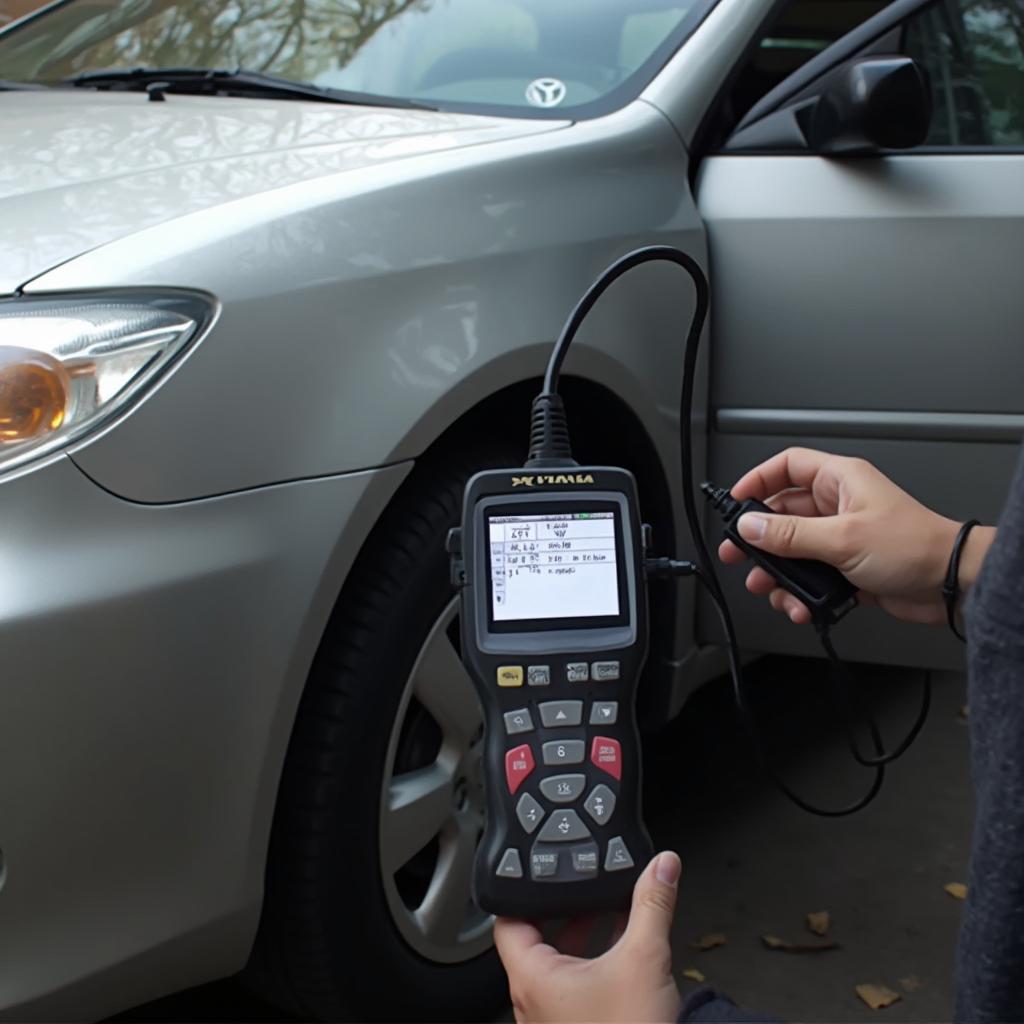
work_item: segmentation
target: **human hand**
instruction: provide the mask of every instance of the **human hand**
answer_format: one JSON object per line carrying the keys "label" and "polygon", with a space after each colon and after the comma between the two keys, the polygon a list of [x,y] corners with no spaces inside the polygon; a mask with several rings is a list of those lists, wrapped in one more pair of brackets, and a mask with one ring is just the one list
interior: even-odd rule
{"label": "human hand", "polygon": [[682,1003],[672,974],[669,935],[675,907],[681,864],[675,852],[663,852],[653,859],[636,882],[628,924],[619,940],[602,956],[589,960],[560,953],[554,946],[544,943],[538,929],[528,922],[498,917],[494,932],[497,949],[507,973],[517,1024],[540,1022],[675,1022]]}
{"label": "human hand", "polygon": [[[920,623],[942,623],[946,617],[941,591],[950,554],[960,524],[926,508],[865,460],[792,447],[745,474],[730,492],[737,500],[760,499],[781,514],[766,516],[746,513],[736,522],[739,533],[749,543],[779,556],[822,560],[840,570],[859,590],[861,604],[876,604],[897,618]],[[779,586],[767,572],[756,566],[747,576],[746,588],[756,595],[768,595],[772,606],[798,623],[811,622],[807,606]],[[978,527],[972,533],[962,555],[960,577],[962,590],[973,582],[995,530]],[[723,562],[740,564],[747,556],[731,542],[725,540],[718,551]]]}

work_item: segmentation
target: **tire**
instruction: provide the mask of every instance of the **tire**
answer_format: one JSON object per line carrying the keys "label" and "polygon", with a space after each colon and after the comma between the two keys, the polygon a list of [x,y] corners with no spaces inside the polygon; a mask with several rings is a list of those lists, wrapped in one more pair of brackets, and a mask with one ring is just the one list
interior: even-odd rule
{"label": "tire", "polygon": [[478,699],[458,657],[458,614],[443,543],[448,529],[459,520],[464,482],[479,469],[519,463],[515,453],[462,451],[456,466],[437,457],[418,464],[372,533],[351,572],[322,641],[304,692],[286,759],[270,847],[264,910],[248,977],[260,991],[307,1020],[491,1020],[507,1003],[507,984],[492,945],[490,920],[472,905],[469,892],[472,858],[485,821],[480,765],[482,727]]}

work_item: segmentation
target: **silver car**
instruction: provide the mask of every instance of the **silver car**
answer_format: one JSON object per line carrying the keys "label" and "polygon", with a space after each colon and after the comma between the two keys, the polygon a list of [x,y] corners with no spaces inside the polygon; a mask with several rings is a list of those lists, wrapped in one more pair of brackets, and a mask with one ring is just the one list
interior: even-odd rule
{"label": "silver car", "polygon": [[[797,442],[864,454],[951,516],[995,516],[1024,426],[1021,259],[1024,254],[1024,0],[306,0],[63,0],[0,31],[0,802],[0,1014],[9,1019],[90,1018],[236,971],[285,1008],[315,1019],[486,1019],[505,998],[488,922],[469,901],[469,868],[482,822],[479,707],[457,656],[458,622],[442,542],[469,474],[524,458],[529,401],[561,321],[598,270],[635,245],[659,241],[683,247],[708,267],[715,298],[699,387],[701,462],[722,483],[780,447]],[[579,458],[632,468],[661,554],[689,555],[679,498],[677,402],[691,287],[673,267],[638,269],[603,300],[568,361],[565,394]],[[640,709],[649,728],[667,721],[721,665],[714,622],[686,580],[654,594],[652,655]],[[842,652],[878,662],[950,666],[961,657],[952,639],[859,612],[836,633]],[[814,653],[814,638],[763,610],[729,577],[743,644],[752,651]]]}

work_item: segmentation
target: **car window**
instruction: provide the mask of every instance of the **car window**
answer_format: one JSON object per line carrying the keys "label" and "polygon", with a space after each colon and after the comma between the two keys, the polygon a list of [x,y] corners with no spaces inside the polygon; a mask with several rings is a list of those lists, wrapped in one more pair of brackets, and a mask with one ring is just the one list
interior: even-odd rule
{"label": "car window", "polygon": [[466,109],[485,107],[546,117],[603,112],[637,94],[716,0],[574,0],[570,3],[553,0],[311,0],[288,4],[275,0],[69,0],[29,22],[0,33],[0,78],[52,84],[85,71],[137,67],[244,68],[323,86],[423,101],[432,106]]}
{"label": "car window", "polygon": [[812,58],[888,5],[893,0],[792,0],[783,7],[762,38],[752,56],[735,81],[727,101],[725,129],[738,122],[754,104]]}
{"label": "car window", "polygon": [[955,147],[1024,147],[1024,0],[943,0],[907,21],[903,49],[929,72],[933,96],[933,119],[926,146]]}

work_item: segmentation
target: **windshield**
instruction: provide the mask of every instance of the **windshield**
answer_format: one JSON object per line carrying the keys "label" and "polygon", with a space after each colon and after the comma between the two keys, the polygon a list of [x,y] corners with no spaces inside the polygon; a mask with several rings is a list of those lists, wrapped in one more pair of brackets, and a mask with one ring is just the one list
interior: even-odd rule
{"label": "windshield", "polygon": [[590,116],[611,110],[638,93],[716,0],[277,0],[68,0],[0,33],[0,80],[54,85],[86,71],[136,67],[243,68],[331,88],[423,101],[434,107],[553,117]]}

